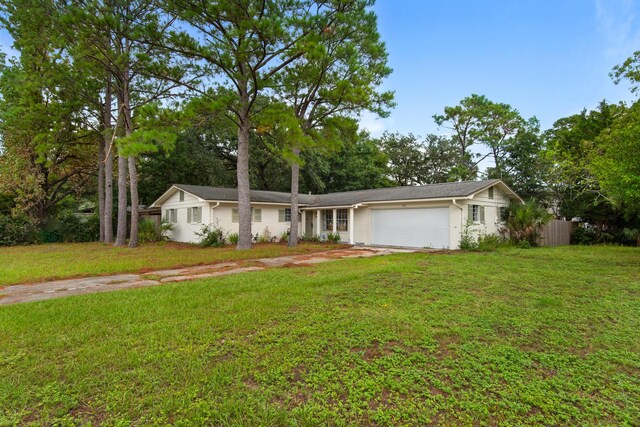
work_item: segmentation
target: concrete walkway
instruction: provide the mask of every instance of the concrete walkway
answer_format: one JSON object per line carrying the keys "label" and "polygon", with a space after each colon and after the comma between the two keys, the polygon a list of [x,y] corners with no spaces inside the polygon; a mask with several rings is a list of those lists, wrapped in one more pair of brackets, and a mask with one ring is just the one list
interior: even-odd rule
{"label": "concrete walkway", "polygon": [[154,271],[138,274],[134,273],[61,280],[19,285],[13,285],[0,289],[0,305],[6,305],[18,303],[38,301],[69,296],[153,286],[169,283],[263,270],[271,268],[309,265],[327,262],[338,259],[371,257],[401,252],[412,252],[411,250],[365,247],[353,247],[345,249],[334,250],[303,255],[297,255],[230,262],[223,262],[214,264]]}

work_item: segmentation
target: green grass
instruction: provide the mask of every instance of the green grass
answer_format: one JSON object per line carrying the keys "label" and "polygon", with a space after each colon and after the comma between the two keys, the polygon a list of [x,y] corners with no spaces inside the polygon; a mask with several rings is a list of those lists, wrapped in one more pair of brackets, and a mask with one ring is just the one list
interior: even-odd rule
{"label": "green grass", "polygon": [[90,295],[0,308],[0,425],[221,425],[226,426],[249,425],[640,425],[640,250],[614,247],[566,247],[560,248],[453,254],[401,254],[370,259],[344,260],[310,267],[280,269],[121,292]]}
{"label": "green grass", "polygon": [[12,247],[0,247],[0,286],[29,282],[34,282],[75,277],[102,275],[205,264],[226,261],[236,261],[250,259],[309,253],[341,246],[312,243],[304,243],[295,248],[289,248],[283,244],[255,245],[252,251],[236,251],[233,246],[218,248],[202,248],[196,245],[168,243],[144,244],[134,250],[127,248],[98,243],[72,243]]}

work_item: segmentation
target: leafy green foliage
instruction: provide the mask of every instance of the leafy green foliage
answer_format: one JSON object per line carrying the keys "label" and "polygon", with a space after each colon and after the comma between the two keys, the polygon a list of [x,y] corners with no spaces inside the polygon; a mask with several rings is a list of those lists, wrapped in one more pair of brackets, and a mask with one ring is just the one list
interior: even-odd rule
{"label": "leafy green foliage", "polygon": [[233,233],[229,234],[228,238],[227,238],[230,244],[235,245],[238,243],[238,233]]}
{"label": "leafy green foliage", "polygon": [[552,204],[546,182],[553,166],[545,151],[544,139],[541,134],[539,122],[536,118],[532,118],[522,123],[516,134],[503,141],[502,157],[498,167],[494,166],[487,169],[486,174],[487,178],[497,178],[502,180],[522,198],[527,199],[535,198],[544,204]]}
{"label": "leafy green foliage", "polygon": [[0,1],[0,23],[14,39],[14,45],[20,52],[19,58],[0,61],[0,137],[3,149],[0,158],[0,193],[12,196],[18,210],[43,222],[54,207],[70,194],[86,192],[85,186],[93,169],[97,148],[94,144],[100,135],[87,124],[90,118],[85,116],[85,104],[80,94],[92,90],[90,79],[73,67],[65,57],[56,25],[57,14],[52,10],[50,1],[36,2],[28,0]]}
{"label": "leafy green foliage", "polygon": [[[502,172],[507,147],[526,123],[517,110],[507,104],[493,102],[484,96],[473,94],[460,101],[459,105],[444,107],[444,114],[433,116],[436,124],[452,131],[452,140],[458,148],[455,172],[457,178],[461,180],[476,179],[479,163],[491,155],[498,175]],[[482,144],[489,149],[489,153],[485,155],[471,152],[470,148],[478,144]]]}
{"label": "leafy green foliage", "polygon": [[270,243],[272,241],[272,237],[270,234],[266,233],[261,233],[263,234],[257,234],[255,241],[260,244]]}
{"label": "leafy green foliage", "polygon": [[338,243],[342,240],[341,239],[340,233],[336,232],[336,233],[331,232],[326,234],[326,241],[329,243]]}
{"label": "leafy green foliage", "polygon": [[512,203],[507,209],[505,215],[505,223],[510,239],[515,242],[527,241],[532,246],[536,246],[536,240],[539,235],[540,228],[553,219],[553,215],[535,200],[530,200],[525,203]]}
{"label": "leafy green foliage", "polygon": [[34,220],[25,215],[14,216],[0,215],[0,246],[7,246],[33,244],[38,242],[38,227]]}
{"label": "leafy green foliage", "polygon": [[44,243],[69,242],[88,242],[97,241],[99,237],[99,221],[97,215],[91,215],[87,217],[81,217],[68,209],[58,213],[55,217],[49,218],[40,231],[40,240]]}
{"label": "leafy green foliage", "polygon": [[621,106],[608,104],[603,101],[599,105],[597,109],[592,111],[583,110],[581,113],[557,120],[551,129],[546,132],[547,157],[555,166],[547,179],[549,186],[559,207],[559,215],[569,218],[577,217],[603,228],[605,223],[610,222],[616,215],[612,206],[600,197],[600,191],[598,183],[589,167],[589,162],[598,137],[604,130],[609,128],[621,110]]}
{"label": "leafy green foliage", "polygon": [[308,149],[300,154],[304,160],[304,167],[301,172],[300,192],[310,191],[317,193],[349,191],[390,186],[391,184],[387,177],[387,158],[378,146],[376,141],[365,132],[359,130],[356,122],[352,120],[348,126],[346,122],[335,130],[338,134],[334,137],[340,144],[332,150],[325,147],[316,147]]}
{"label": "leafy green foliage", "polygon": [[610,74],[616,84],[618,84],[624,80],[628,81],[631,85],[630,92],[637,94],[640,89],[640,51],[636,51],[621,64],[615,66]]}
{"label": "leafy green foliage", "polygon": [[289,238],[289,231],[283,231],[278,237],[279,244],[280,243],[284,243],[288,242]]}
{"label": "leafy green foliage", "polygon": [[596,139],[596,145],[591,157],[588,168],[593,174],[603,192],[614,206],[630,216],[640,219],[640,104],[638,100],[633,106],[621,112],[614,118],[609,127],[601,132]]}
{"label": "leafy green foliage", "polygon": [[226,236],[226,232],[221,228],[215,225],[208,225],[204,224],[201,228],[201,230],[195,233],[200,239],[199,245],[202,247],[219,247],[225,245]]}
{"label": "leafy green foliage", "polygon": [[424,141],[420,141],[418,137],[412,134],[404,135],[397,133],[385,133],[377,142],[383,153],[387,156],[388,162],[386,172],[394,184],[402,186],[411,185],[419,185],[446,182],[454,178],[456,165],[457,150],[451,139],[434,135],[428,135]]}
{"label": "leafy green foliage", "polygon": [[174,224],[161,220],[159,227],[155,221],[149,218],[142,218],[139,223],[139,241],[142,243],[151,243],[160,242],[168,240],[168,233],[174,228]]}

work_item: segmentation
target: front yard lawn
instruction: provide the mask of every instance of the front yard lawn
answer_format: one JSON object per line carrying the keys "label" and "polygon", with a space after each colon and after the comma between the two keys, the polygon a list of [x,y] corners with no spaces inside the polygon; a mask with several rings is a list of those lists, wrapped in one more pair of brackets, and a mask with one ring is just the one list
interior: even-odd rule
{"label": "front yard lawn", "polygon": [[489,253],[403,254],[366,259],[344,260],[308,267],[284,268],[120,292],[89,295],[0,308],[0,425],[267,425],[640,425],[640,249],[611,247],[562,247]]}
{"label": "front yard lawn", "polygon": [[315,243],[302,243],[296,248],[288,248],[286,244],[259,244],[249,251],[236,251],[234,246],[229,245],[221,248],[202,248],[193,244],[166,243],[144,244],[134,250],[100,243],[81,243],[51,244],[0,248],[0,287],[12,284],[78,277],[91,276],[190,266],[220,262],[273,257],[309,253],[335,248],[340,246]]}

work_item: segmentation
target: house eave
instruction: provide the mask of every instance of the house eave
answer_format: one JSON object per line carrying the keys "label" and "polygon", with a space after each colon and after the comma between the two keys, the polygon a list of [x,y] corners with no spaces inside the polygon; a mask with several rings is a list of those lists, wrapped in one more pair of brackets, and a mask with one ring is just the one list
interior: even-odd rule
{"label": "house eave", "polygon": [[437,202],[457,200],[464,199],[469,199],[469,196],[456,197],[411,199],[389,200],[372,201],[360,202],[355,203],[346,205],[311,205],[307,206],[306,210],[323,209],[348,208],[359,206],[366,206],[384,204],[399,204],[414,203]]}
{"label": "house eave", "polygon": [[[262,202],[250,201],[251,206],[252,205],[267,205],[286,206],[290,206],[290,203],[278,202]],[[224,203],[235,204],[237,205],[239,202],[236,200],[210,200],[208,199],[203,201],[213,203]],[[300,208],[304,207],[309,205],[305,204],[299,204]]]}

